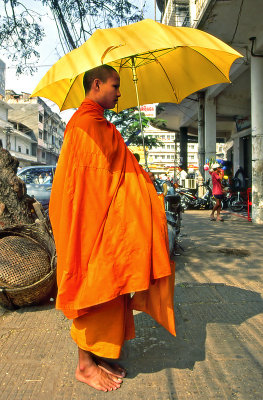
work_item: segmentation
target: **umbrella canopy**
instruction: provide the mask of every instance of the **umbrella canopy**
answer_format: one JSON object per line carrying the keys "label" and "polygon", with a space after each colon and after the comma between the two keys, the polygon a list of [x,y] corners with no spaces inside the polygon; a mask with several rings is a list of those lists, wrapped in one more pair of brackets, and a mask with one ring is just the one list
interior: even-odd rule
{"label": "umbrella canopy", "polygon": [[164,102],[172,102],[179,103],[190,94],[208,86],[215,84],[229,82],[229,73],[231,65],[238,57],[242,57],[239,53],[223,42],[210,34],[193,28],[168,26],[148,19],[122,27],[98,30],[82,45],[64,56],[54,64],[38,84],[31,96],[39,96],[47,98],[56,103],[61,110],[79,107],[85,96],[82,81],[85,71],[103,64],[112,65],[120,75],[121,83],[121,96],[116,107],[117,112],[138,105],[138,92],[140,104],[146,104]]}

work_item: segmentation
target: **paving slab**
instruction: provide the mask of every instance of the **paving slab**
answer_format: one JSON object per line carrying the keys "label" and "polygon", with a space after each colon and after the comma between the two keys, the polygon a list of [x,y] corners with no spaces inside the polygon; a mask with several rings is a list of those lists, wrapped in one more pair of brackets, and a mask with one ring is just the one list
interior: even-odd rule
{"label": "paving slab", "polygon": [[198,211],[186,211],[183,217],[179,254],[176,258],[175,305],[177,337],[173,337],[148,316],[139,312],[135,313],[136,338],[125,344],[122,357],[122,363],[129,371],[120,390],[108,393],[98,392],[74,379],[77,357],[76,348],[69,335],[70,322],[59,311],[55,310],[53,302],[12,311],[0,310],[0,355],[1,359],[0,380],[0,400],[79,400],[107,399],[138,400],[145,399],[168,400],[203,399],[263,400],[263,314],[262,284],[263,228],[225,212],[225,223],[213,222],[209,220],[209,212],[204,210]]}

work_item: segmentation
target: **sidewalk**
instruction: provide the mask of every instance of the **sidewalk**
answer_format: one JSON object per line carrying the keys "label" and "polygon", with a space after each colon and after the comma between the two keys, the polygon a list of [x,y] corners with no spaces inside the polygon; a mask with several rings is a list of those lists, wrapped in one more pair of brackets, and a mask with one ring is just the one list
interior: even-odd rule
{"label": "sidewalk", "polygon": [[1,359],[0,382],[0,400],[91,400],[95,399],[148,400],[222,400],[263,400],[263,309],[262,290],[263,228],[227,213],[225,222],[211,222],[208,217],[210,211],[187,211],[183,216],[181,245],[184,250],[180,251],[181,255],[176,257],[175,303],[176,313],[177,337],[173,337],[144,313],[137,313],[135,319],[137,326],[137,338],[125,345],[123,360],[123,364],[128,370],[128,375],[119,391],[107,393],[97,392],[74,379],[77,356],[76,349],[69,335],[70,323],[51,305],[32,307],[4,313],[0,318],[0,355]]}

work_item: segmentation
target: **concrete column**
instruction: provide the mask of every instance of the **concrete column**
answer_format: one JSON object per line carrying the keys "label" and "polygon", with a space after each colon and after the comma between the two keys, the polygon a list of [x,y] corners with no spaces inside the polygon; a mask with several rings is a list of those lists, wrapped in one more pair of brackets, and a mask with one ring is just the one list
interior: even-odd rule
{"label": "concrete column", "polygon": [[[209,159],[214,158],[215,160],[216,154],[216,105],[215,100],[214,98],[210,99],[205,96],[205,110],[204,117],[205,115],[204,124],[205,147],[205,159]],[[205,179],[208,179],[210,176],[208,172],[206,172],[205,175]]]}
{"label": "concrete column", "polygon": [[198,165],[199,171],[202,177],[203,179],[205,174],[204,172],[205,154],[205,147],[204,126],[204,93],[200,92],[199,96],[198,111]]}
{"label": "concrete column", "polygon": [[240,164],[240,138],[234,138],[233,143],[233,171],[234,175],[235,173],[238,169],[240,166],[244,166]]}
{"label": "concrete column", "polygon": [[187,171],[187,136],[188,128],[186,127],[180,127],[180,162],[179,164],[183,170]]}
{"label": "concrete column", "polygon": [[251,56],[251,116],[252,138],[252,217],[254,223],[263,224],[263,153],[263,58]]}

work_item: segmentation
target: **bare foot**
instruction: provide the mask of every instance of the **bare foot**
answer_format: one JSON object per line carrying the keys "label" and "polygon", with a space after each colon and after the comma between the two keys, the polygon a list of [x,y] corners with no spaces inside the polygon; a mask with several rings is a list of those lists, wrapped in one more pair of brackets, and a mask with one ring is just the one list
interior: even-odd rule
{"label": "bare foot", "polygon": [[98,390],[106,392],[118,389],[122,383],[122,379],[113,375],[113,374],[106,372],[95,363],[90,353],[79,348],[79,362],[76,371],[75,375],[76,379]]}
{"label": "bare foot", "polygon": [[125,377],[127,373],[126,370],[117,363],[108,361],[107,359],[107,361],[103,358],[96,355],[92,354],[92,357],[95,362],[98,366],[99,367],[106,372],[114,375],[118,377],[123,378]]}

